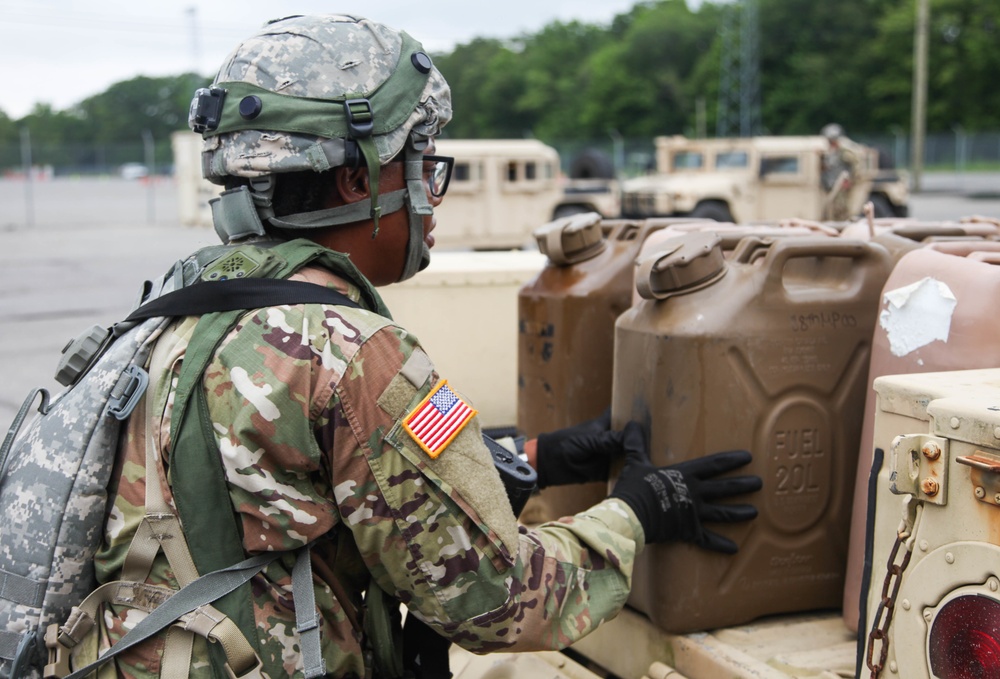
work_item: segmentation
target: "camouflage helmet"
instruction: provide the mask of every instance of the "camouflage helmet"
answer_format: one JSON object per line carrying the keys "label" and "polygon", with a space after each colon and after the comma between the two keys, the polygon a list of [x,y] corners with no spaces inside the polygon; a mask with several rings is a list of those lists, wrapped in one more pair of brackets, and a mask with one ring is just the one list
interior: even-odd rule
{"label": "camouflage helmet", "polygon": [[[412,225],[431,210],[417,180],[407,182],[407,190],[388,195],[380,205],[378,193],[379,167],[403,153],[410,164],[421,163],[423,149],[451,118],[450,89],[418,41],[406,33],[363,18],[346,15],[289,16],[270,22],[235,48],[223,64],[210,88],[198,90],[190,108],[189,125],[205,137],[201,165],[206,179],[222,185],[235,177],[246,178],[248,186],[233,189],[246,195],[227,198],[228,191],[212,207],[217,229],[224,242],[264,231],[258,219],[285,228],[320,228],[371,217],[378,226],[378,216],[409,205]],[[275,174],[302,171],[320,172],[339,166],[364,164],[369,170],[372,202],[275,219],[271,205]]]}
{"label": "camouflage helmet", "polygon": [[248,177],[303,170],[322,171],[345,163],[336,152],[321,147],[325,139],[345,138],[351,133],[345,115],[345,101],[367,100],[371,103],[373,128],[371,134],[381,165],[399,154],[411,132],[427,137],[436,135],[452,116],[449,86],[417,42],[407,34],[366,19],[344,15],[290,16],[269,22],[258,33],[243,41],[228,57],[213,82],[213,89],[226,91],[215,128],[196,119],[194,101],[190,124],[206,138],[203,161],[204,176],[211,181],[223,184],[227,176]]}
{"label": "camouflage helmet", "polygon": [[821,131],[821,135],[831,141],[838,140],[843,136],[844,132],[842,127],[839,124],[831,123],[824,126]]}

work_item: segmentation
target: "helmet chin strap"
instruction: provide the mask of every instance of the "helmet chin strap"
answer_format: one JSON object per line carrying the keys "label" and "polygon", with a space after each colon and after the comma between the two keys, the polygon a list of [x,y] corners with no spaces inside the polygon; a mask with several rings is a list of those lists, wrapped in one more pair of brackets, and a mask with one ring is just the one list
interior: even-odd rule
{"label": "helmet chin strap", "polygon": [[430,251],[424,239],[423,220],[424,216],[433,215],[433,209],[428,200],[423,174],[423,148],[418,149],[412,142],[406,144],[404,154],[404,168],[407,194],[406,203],[409,214],[409,234],[405,264],[399,281],[407,280],[427,267],[430,261]]}
{"label": "helmet chin strap", "polygon": [[[326,209],[276,217],[254,204],[251,191],[244,187],[237,191],[227,192],[217,210],[213,205],[217,223],[225,221],[222,217],[229,216],[228,222],[244,222],[248,214],[258,216],[273,226],[290,230],[307,230],[347,224],[374,217],[380,213],[384,216],[405,208],[408,212],[408,238],[404,266],[399,281],[407,280],[430,265],[430,251],[424,239],[423,218],[433,214],[433,206],[429,203],[423,175],[423,151],[427,144],[411,139],[404,147],[404,170],[405,188],[379,196],[377,185],[370,184],[372,197],[359,202]],[[256,219],[257,228],[252,232],[262,234],[264,230]],[[377,222],[372,237],[377,239],[378,229]],[[236,237],[229,233],[224,242]],[[273,181],[267,184],[273,189]],[[238,234],[244,237],[250,232]]]}

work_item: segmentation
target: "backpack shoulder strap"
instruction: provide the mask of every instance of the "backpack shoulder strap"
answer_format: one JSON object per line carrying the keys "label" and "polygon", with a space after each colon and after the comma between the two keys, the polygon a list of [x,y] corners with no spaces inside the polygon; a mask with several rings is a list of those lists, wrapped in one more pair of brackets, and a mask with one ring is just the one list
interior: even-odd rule
{"label": "backpack shoulder strap", "polygon": [[[208,313],[199,320],[185,354],[175,393],[171,430],[170,464],[174,499],[198,572],[205,573],[225,568],[244,559],[241,528],[234,512],[214,512],[209,515],[203,511],[206,501],[218,506],[228,507],[229,494],[222,462],[217,450],[204,392],[199,388],[200,378],[219,344],[246,310],[241,309]],[[358,308],[361,306],[334,290],[317,285],[292,281],[273,280],[265,285],[288,295],[280,303],[318,302]],[[252,610],[252,598],[249,585],[243,585],[216,602],[216,607],[233,620],[251,643],[259,638]],[[302,647],[319,649],[318,640],[305,642]],[[264,307],[260,297],[249,308]],[[319,662],[304,658],[307,668]],[[217,282],[203,286],[209,289],[222,283]],[[268,674],[282,669],[268,667]]]}
{"label": "backpack shoulder strap", "polygon": [[358,304],[339,291],[303,281],[263,278],[245,278],[192,285],[167,293],[135,309],[124,322],[130,322],[158,316],[195,316],[214,312],[237,311],[287,304],[310,303],[323,303],[360,308]]}

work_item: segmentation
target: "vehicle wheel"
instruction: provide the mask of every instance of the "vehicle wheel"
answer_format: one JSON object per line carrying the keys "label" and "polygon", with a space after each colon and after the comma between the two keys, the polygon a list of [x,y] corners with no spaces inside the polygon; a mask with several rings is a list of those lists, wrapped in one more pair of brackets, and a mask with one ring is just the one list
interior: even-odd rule
{"label": "vehicle wheel", "polygon": [[598,149],[586,149],[572,159],[569,169],[569,175],[571,179],[614,179],[614,164],[611,158],[605,153]]}
{"label": "vehicle wheel", "polygon": [[718,202],[710,201],[697,204],[693,211],[688,215],[693,218],[706,219],[722,222],[732,222],[733,218],[728,208],[725,204]]}
{"label": "vehicle wheel", "polygon": [[873,194],[869,196],[869,200],[873,203],[874,211],[874,217],[878,219],[895,217],[895,212],[890,202],[884,195],[878,194]]}
{"label": "vehicle wheel", "polygon": [[567,217],[578,214],[588,213],[594,211],[582,205],[560,205],[553,211],[553,220]]}

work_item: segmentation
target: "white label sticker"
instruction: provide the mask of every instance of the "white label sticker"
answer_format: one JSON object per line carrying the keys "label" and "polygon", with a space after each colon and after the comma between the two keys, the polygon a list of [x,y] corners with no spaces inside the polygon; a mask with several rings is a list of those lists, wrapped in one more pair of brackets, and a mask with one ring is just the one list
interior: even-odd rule
{"label": "white label sticker", "polygon": [[892,353],[896,356],[904,356],[937,340],[947,342],[952,318],[957,301],[949,287],[940,281],[927,277],[917,282],[885,293],[884,300],[887,306],[880,314],[880,325],[886,331]]}

